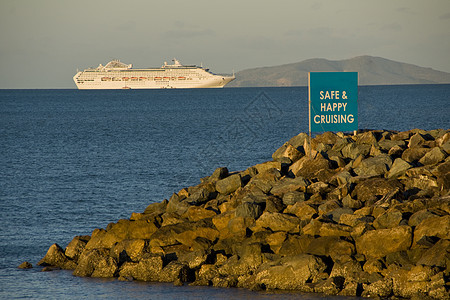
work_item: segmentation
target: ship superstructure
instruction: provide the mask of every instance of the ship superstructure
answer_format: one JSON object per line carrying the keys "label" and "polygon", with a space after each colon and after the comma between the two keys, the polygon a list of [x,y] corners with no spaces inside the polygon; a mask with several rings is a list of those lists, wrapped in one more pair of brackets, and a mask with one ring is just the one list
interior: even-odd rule
{"label": "ship superstructure", "polygon": [[159,68],[134,69],[131,64],[126,64],[119,61],[121,60],[112,60],[104,66],[101,64],[96,68],[89,68],[78,72],[73,78],[78,89],[152,89],[175,88],[221,88],[231,81],[235,79],[235,76],[213,74],[208,69],[194,65],[182,65],[177,59],[173,59],[173,65],[166,62]]}

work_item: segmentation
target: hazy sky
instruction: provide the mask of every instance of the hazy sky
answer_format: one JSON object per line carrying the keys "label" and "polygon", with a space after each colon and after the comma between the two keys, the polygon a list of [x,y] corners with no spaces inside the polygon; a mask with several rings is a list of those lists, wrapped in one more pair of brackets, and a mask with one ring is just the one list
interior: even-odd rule
{"label": "hazy sky", "polygon": [[217,73],[229,73],[249,68],[298,62],[310,58],[345,59],[361,55],[371,55],[450,72],[450,0],[322,0],[262,1],[230,0],[226,1],[200,0],[185,1],[154,0],[0,0],[0,88],[75,88],[72,78],[76,70],[107,63],[111,59],[118,58],[137,67],[150,67],[159,66],[175,57],[185,64],[202,64]]}

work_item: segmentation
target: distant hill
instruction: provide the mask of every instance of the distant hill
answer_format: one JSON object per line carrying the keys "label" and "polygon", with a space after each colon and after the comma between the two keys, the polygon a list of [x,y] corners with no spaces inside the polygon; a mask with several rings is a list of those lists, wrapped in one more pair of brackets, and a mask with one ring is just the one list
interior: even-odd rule
{"label": "distant hill", "polygon": [[366,56],[360,56],[349,59],[336,61],[324,59],[311,59],[296,63],[277,66],[248,69],[236,73],[236,79],[227,85],[227,87],[251,87],[274,86],[307,86],[308,78],[308,72],[313,71],[355,71],[359,73],[359,85],[384,85],[407,84],[427,84],[450,83],[450,73],[443,72],[410,64],[398,62],[378,57]]}

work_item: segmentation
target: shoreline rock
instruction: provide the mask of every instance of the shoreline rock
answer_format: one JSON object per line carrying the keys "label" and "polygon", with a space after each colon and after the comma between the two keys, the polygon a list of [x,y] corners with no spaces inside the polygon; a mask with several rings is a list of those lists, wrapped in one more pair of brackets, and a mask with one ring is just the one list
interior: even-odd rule
{"label": "shoreline rock", "polygon": [[259,164],[240,172],[229,172],[227,168],[219,168],[209,177],[203,178],[198,185],[182,189],[168,200],[150,204],[143,213],[133,213],[129,219],[110,224],[104,229],[95,229],[91,236],[76,236],[65,249],[54,243],[38,265],[74,270],[74,276],[99,277],[116,277],[120,280],[133,280],[171,282],[175,284],[208,285],[219,287],[238,287],[256,290],[291,290],[322,293],[330,295],[379,297],[427,297],[439,299],[450,299],[450,155],[450,130],[436,130],[426,131],[415,129],[403,132],[375,130],[361,131],[356,135],[326,132],[310,140],[304,132],[292,138],[273,153],[272,161]]}

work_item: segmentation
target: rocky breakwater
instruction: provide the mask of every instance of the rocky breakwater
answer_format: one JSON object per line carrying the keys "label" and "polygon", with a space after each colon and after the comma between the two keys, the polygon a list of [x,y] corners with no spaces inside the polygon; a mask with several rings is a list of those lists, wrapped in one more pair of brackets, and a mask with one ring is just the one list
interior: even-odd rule
{"label": "rocky breakwater", "polygon": [[172,282],[176,284],[209,285],[220,287],[239,287],[260,290],[283,289],[334,295],[411,298],[417,295],[440,299],[449,299],[450,252],[450,130],[413,130],[404,132],[382,131],[363,131],[354,136],[327,132],[310,140],[304,132],[292,138],[272,154],[273,160],[253,166],[242,172],[230,172],[225,168],[218,168],[211,176],[202,179],[199,185],[181,189],[168,200],[150,204],[143,213],[132,213],[131,217],[108,225],[105,229],[95,229],[91,236],[76,236],[65,249],[53,244],[38,265],[72,269],[75,276],[116,277],[120,280]]}

